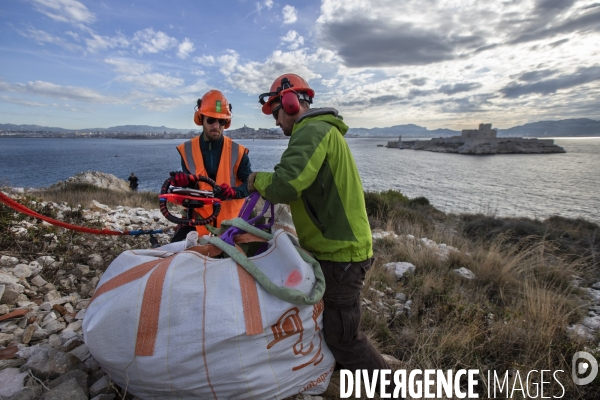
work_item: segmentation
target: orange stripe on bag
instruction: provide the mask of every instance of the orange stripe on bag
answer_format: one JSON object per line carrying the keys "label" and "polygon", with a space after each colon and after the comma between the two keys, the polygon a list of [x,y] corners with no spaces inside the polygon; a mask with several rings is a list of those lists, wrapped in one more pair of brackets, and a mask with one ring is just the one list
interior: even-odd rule
{"label": "orange stripe on bag", "polygon": [[219,255],[223,253],[223,250],[222,250],[215,246],[211,244],[206,244],[208,245],[203,245],[191,247],[185,250],[187,251],[191,251],[199,253],[205,256],[214,258],[214,257]]}
{"label": "orange stripe on bag", "polygon": [[259,237],[253,234],[247,233],[243,233],[245,234],[241,234],[234,237],[234,241],[236,244],[239,243],[263,242],[267,242],[267,240]]}
{"label": "orange stripe on bag", "polygon": [[143,297],[137,334],[135,353],[136,356],[152,356],[154,353],[154,349],[157,337],[160,311],[163,288],[166,275],[172,259],[166,259],[153,271],[148,280],[145,289]]}
{"label": "orange stripe on bag", "polygon": [[105,283],[97,289],[89,304],[91,304],[96,298],[105,293],[142,277],[157,265],[164,261],[163,259],[158,259],[156,260],[150,261],[139,265],[124,272],[116,276]]}
{"label": "orange stripe on bag", "polygon": [[243,268],[237,263],[237,269],[241,291],[243,309],[246,331],[246,335],[254,335],[263,333],[262,318],[256,285],[254,278]]}

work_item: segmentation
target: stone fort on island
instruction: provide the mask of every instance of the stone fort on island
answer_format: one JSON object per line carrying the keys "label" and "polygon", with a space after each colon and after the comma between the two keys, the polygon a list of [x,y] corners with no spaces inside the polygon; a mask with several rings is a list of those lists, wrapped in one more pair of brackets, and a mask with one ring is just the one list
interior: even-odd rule
{"label": "stone fort on island", "polygon": [[479,129],[465,129],[460,136],[434,138],[430,140],[420,140],[402,141],[401,135],[398,141],[392,141],[387,144],[387,148],[410,149],[437,152],[468,154],[500,154],[523,153],[566,153],[563,148],[554,144],[554,140],[550,139],[545,139],[512,137],[498,138],[496,129],[492,129],[492,124],[485,124],[483,123],[479,125]]}

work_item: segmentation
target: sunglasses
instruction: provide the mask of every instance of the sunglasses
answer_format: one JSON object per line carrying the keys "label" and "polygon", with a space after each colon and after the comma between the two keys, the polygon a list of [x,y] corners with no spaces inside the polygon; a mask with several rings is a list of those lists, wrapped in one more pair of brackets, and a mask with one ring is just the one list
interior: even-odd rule
{"label": "sunglasses", "polygon": [[272,115],[276,121],[278,118],[279,111],[282,107],[282,105],[280,104],[278,105],[272,109]]}
{"label": "sunglasses", "polygon": [[228,120],[226,119],[218,119],[211,117],[207,117],[206,120],[207,124],[211,125],[218,121],[220,126],[224,126],[227,124]]}

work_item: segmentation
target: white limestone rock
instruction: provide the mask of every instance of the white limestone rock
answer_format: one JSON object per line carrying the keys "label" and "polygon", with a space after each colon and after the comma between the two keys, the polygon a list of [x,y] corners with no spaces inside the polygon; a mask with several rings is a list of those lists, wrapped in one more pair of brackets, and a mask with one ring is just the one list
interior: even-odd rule
{"label": "white limestone rock", "polygon": [[384,265],[384,268],[395,273],[396,279],[401,279],[405,274],[410,273],[415,273],[416,267],[412,263],[404,262],[395,262],[389,263]]}
{"label": "white limestone rock", "polygon": [[453,270],[453,272],[462,277],[469,280],[476,279],[476,275],[471,271],[468,269],[464,267],[461,267],[461,268]]}

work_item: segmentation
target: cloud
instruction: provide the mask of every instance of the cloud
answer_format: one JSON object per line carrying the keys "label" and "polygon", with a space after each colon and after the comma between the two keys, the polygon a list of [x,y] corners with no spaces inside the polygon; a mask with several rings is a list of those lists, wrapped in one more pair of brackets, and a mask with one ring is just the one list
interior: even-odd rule
{"label": "cloud", "polygon": [[443,113],[462,114],[484,112],[489,110],[484,107],[493,105],[489,100],[494,97],[490,95],[477,95],[454,99],[434,101],[432,104],[440,105],[439,111]]}
{"label": "cloud", "polygon": [[481,40],[474,36],[460,36],[444,35],[442,31],[436,29],[426,30],[411,23],[354,18],[340,22],[328,22],[320,27],[322,36],[328,48],[335,49],[347,67],[378,67],[412,65],[423,65],[457,58],[460,48],[466,46],[477,47],[481,44]]}
{"label": "cloud", "polygon": [[161,31],[155,32],[152,28],[148,28],[135,33],[132,41],[137,47],[139,54],[148,53],[156,53],[167,50],[176,46],[178,42],[175,38],[170,37]]}
{"label": "cloud", "polygon": [[210,55],[203,55],[198,57],[194,57],[193,61],[199,64],[206,66],[211,66],[215,65],[216,61],[214,57]]}
{"label": "cloud", "polygon": [[182,59],[186,59],[189,55],[189,54],[195,50],[194,44],[187,38],[185,38],[183,42],[181,42],[178,46],[178,51],[177,56]]}
{"label": "cloud", "polygon": [[439,92],[447,95],[451,95],[462,92],[466,92],[474,90],[482,87],[482,83],[472,82],[465,82],[467,83],[447,84],[442,85],[439,89],[438,88]]}
{"label": "cloud", "polygon": [[125,48],[129,47],[130,43],[124,36],[119,36],[113,37],[103,36],[90,32],[91,38],[85,40],[87,46],[87,50],[92,53],[96,53],[100,51],[109,49],[118,48]]}
{"label": "cloud", "polygon": [[292,51],[286,52],[279,50],[273,52],[265,61],[261,62],[252,61],[244,63],[238,63],[235,67],[234,71],[227,75],[227,82],[237,89],[247,94],[256,95],[266,92],[270,89],[272,83],[278,76],[292,71],[308,81],[312,79],[321,78],[321,75],[313,71],[309,66],[313,66],[317,68],[319,64],[333,56],[326,51],[318,51],[309,55],[305,49],[299,49]]}
{"label": "cloud", "polygon": [[55,21],[68,23],[82,27],[85,24],[89,24],[95,20],[94,14],[90,12],[84,4],[76,0],[30,0],[32,3],[35,9]]}
{"label": "cloud", "polygon": [[139,104],[150,111],[161,112],[167,111],[174,108],[188,103],[188,100],[178,97],[154,97],[154,98],[142,100]]}
{"label": "cloud", "polygon": [[149,88],[162,89],[169,89],[176,88],[183,85],[184,81],[183,79],[172,77],[168,75],[164,74],[156,73],[147,73],[149,74],[127,75],[121,76],[117,78],[120,81],[126,82],[133,83],[137,85]]}
{"label": "cloud", "polygon": [[183,86],[184,80],[179,78],[173,77],[167,74],[152,72],[147,64],[144,64],[133,61],[122,59],[105,59],[104,61],[108,64],[114,66],[115,70],[121,75],[116,78],[118,81],[132,83],[136,85],[151,89],[169,89]]}
{"label": "cloud", "polygon": [[289,30],[285,36],[281,38],[282,44],[289,43],[288,48],[291,50],[295,50],[299,48],[300,46],[304,45],[304,38],[298,34],[295,30]]}
{"label": "cloud", "polygon": [[265,0],[264,5],[269,9],[271,9],[272,8],[274,3],[273,0]]}
{"label": "cloud", "polygon": [[578,86],[600,80],[600,66],[595,66],[591,67],[583,67],[578,69],[575,73],[571,74],[562,75],[556,78],[533,83],[521,84],[513,82],[500,89],[500,93],[506,98],[518,98],[530,94],[540,94],[545,95],[555,93],[560,90]]}
{"label": "cloud", "polygon": [[67,41],[59,37],[53,35],[45,31],[32,28],[30,28],[25,32],[18,31],[21,35],[34,41],[39,44],[44,45],[48,43],[57,45],[71,51],[82,51],[83,49],[80,45],[74,44]]}
{"label": "cloud", "polygon": [[[557,69],[543,69],[545,70],[529,71],[518,75],[517,79],[521,81],[530,82],[538,81],[549,76],[551,76],[559,72]],[[515,76],[511,76],[512,79]]]}
{"label": "cloud", "polygon": [[410,82],[410,83],[416,86],[424,86],[427,81],[427,78],[415,78],[408,81]]}
{"label": "cloud", "polygon": [[288,5],[287,5],[282,8],[283,22],[285,24],[291,24],[296,22],[297,20],[297,11],[294,6]]}
{"label": "cloud", "polygon": [[567,34],[575,32],[593,31],[600,32],[600,10],[592,10],[581,14],[575,14],[563,20],[552,23],[549,21],[542,21],[536,27],[527,26],[523,29],[516,32],[508,43],[512,44],[517,44],[551,38],[560,34]]}
{"label": "cloud", "polygon": [[35,102],[13,97],[2,95],[0,98],[3,102],[26,106],[29,107],[47,107],[48,105],[44,103]]}
{"label": "cloud", "polygon": [[11,84],[0,81],[0,91],[6,91],[18,93],[23,93],[37,95],[52,98],[66,100],[72,100],[97,104],[119,104],[124,101],[115,97],[105,96],[93,90],[87,88],[70,86],[64,86],[56,85],[52,83],[43,81],[31,81],[26,84],[17,83]]}
{"label": "cloud", "polygon": [[224,55],[217,57],[217,61],[220,65],[220,70],[224,75],[229,76],[235,69],[238,63],[239,54],[233,50],[228,49]]}

